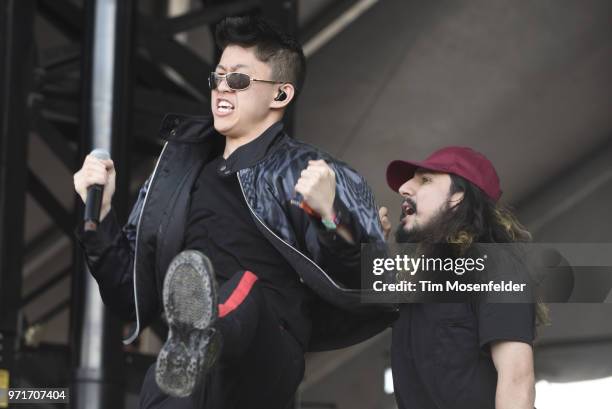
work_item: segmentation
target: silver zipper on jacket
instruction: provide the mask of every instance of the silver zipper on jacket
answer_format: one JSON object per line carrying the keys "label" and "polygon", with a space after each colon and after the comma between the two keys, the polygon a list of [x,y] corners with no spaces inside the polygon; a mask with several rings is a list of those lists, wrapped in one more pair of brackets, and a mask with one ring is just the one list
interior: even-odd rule
{"label": "silver zipper on jacket", "polygon": [[159,163],[160,163],[165,150],[168,144],[168,141],[166,141],[159,156],[150,179],[140,212],[136,228],[136,234],[134,252],[133,280],[134,296],[134,301],[136,316],[136,327],[134,333],[122,341],[126,345],[131,343],[138,337],[140,330],[139,313],[137,295],[136,274],[138,243],[139,233],[141,220],[143,215],[148,195],[151,189],[157,170]]}
{"label": "silver zipper on jacket", "polygon": [[[307,260],[321,272],[338,290],[346,292],[358,292],[361,290],[343,288],[337,285],[325,271],[312,260],[304,254],[299,250],[288,243],[272,231],[259,217],[254,211],[251,206],[248,200],[244,191],[242,183],[238,172],[236,175],[239,183],[242,194],[248,207],[250,211],[254,216],[260,223],[268,231],[275,237],[291,249]],[[303,281],[300,277],[300,280],[303,284]]]}

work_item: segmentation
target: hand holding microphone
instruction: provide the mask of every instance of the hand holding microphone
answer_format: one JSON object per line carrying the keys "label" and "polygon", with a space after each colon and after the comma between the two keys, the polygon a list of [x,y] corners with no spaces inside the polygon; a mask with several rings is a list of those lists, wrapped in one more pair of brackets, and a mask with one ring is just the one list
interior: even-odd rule
{"label": "hand holding microphone", "polygon": [[110,157],[107,151],[100,149],[96,149],[86,156],[82,168],[73,175],[75,190],[86,205],[85,214],[85,231],[95,231],[99,222],[104,219],[110,210],[112,197],[115,191],[115,182],[116,174],[113,162]]}

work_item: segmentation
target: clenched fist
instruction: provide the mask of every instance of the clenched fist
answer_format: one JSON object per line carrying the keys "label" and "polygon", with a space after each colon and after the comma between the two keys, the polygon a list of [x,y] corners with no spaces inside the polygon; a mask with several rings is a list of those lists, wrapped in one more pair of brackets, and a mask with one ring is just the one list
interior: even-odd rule
{"label": "clenched fist", "polygon": [[295,191],[303,196],[304,200],[308,205],[312,209],[325,219],[333,219],[334,215],[333,205],[336,191],[336,180],[334,171],[331,168],[324,160],[309,160],[307,168],[303,170],[295,186]]}
{"label": "clenched fist", "polygon": [[82,168],[73,175],[73,178],[75,190],[79,195],[84,203],[86,203],[87,191],[90,186],[97,184],[104,186],[102,204],[100,214],[100,220],[101,222],[111,209],[111,200],[115,190],[115,183],[116,173],[112,159],[102,160],[90,155],[86,155]]}

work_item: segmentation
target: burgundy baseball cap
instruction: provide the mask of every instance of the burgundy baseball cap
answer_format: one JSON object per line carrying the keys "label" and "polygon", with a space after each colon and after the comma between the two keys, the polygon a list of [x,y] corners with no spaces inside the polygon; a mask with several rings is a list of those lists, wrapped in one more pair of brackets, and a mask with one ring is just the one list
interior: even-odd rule
{"label": "burgundy baseball cap", "polygon": [[388,184],[392,190],[397,192],[400,186],[408,180],[412,178],[417,168],[422,168],[434,171],[453,174],[460,176],[471,182],[485,192],[489,197],[495,201],[499,199],[502,193],[500,186],[499,178],[495,169],[490,161],[482,154],[470,148],[464,147],[453,146],[440,149],[431,154],[426,160],[421,162],[397,160],[393,161],[388,165],[386,174]]}

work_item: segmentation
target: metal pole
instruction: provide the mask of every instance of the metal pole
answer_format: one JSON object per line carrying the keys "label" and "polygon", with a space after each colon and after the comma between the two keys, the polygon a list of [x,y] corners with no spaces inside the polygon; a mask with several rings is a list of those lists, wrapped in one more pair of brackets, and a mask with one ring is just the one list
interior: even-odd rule
{"label": "metal pole", "polygon": [[[131,73],[133,2],[124,0],[93,0],[86,3],[87,32],[83,47],[83,83],[84,107],[81,119],[83,132],[82,157],[93,148],[103,148],[111,152],[117,171],[117,188],[112,206],[118,209],[119,218],[126,213],[126,207],[129,176],[127,154],[127,142],[130,129],[131,97]],[[82,261],[82,257],[77,256],[80,273],[73,288],[73,306],[78,309],[73,316],[74,349],[73,354],[73,392],[71,402],[73,408],[84,409],[123,408],[125,399],[124,362],[121,338],[121,323],[108,312],[101,301],[97,284]]]}
{"label": "metal pole", "polygon": [[8,0],[2,2],[0,8],[0,209],[0,379],[5,380],[9,378],[10,386],[15,386],[19,377],[16,373],[15,356],[18,352],[19,338],[18,331],[24,249],[23,239],[27,170],[28,112],[28,96],[32,86],[33,58],[33,25],[35,5],[33,0]]}

